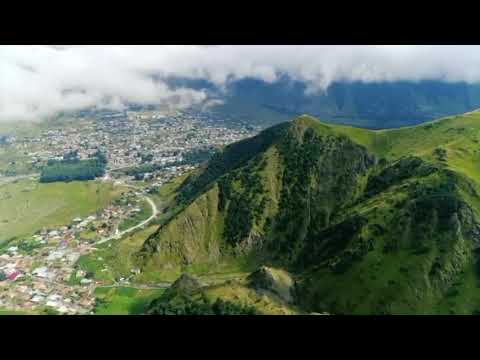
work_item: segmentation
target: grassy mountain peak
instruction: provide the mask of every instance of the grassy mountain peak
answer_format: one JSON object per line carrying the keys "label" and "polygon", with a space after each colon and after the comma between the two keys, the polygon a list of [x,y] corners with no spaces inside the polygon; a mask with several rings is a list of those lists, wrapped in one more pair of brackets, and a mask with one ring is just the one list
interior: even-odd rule
{"label": "grassy mountain peak", "polygon": [[307,115],[300,116],[292,121],[272,127],[252,138],[227,146],[203,168],[188,177],[178,189],[171,217],[145,243],[139,255],[146,268],[163,271],[201,265],[211,269],[221,262],[243,262],[250,265],[280,268],[290,272],[295,283],[294,302],[307,312],[353,313],[473,313],[480,299],[477,247],[480,243],[479,198],[480,170],[479,161],[480,114],[474,112],[413,127],[377,131],[323,123]]}

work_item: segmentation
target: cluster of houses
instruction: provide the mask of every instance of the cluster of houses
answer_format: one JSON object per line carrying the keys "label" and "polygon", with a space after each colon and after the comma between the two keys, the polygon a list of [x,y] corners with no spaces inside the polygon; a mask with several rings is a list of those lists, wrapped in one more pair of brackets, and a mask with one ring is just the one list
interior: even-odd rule
{"label": "cluster of houses", "polygon": [[6,135],[0,134],[0,145],[6,145],[15,142],[16,139],[15,136]]}
{"label": "cluster of houses", "polygon": [[171,181],[175,178],[183,175],[191,170],[195,169],[195,166],[189,165],[179,165],[177,166],[173,166],[164,168],[151,173],[144,173],[144,180],[152,181],[151,182],[150,188],[157,188]]}
{"label": "cluster of houses", "polygon": [[246,127],[230,127],[211,120],[202,112],[184,111],[162,112],[158,111],[136,112],[103,113],[95,118],[80,118],[69,126],[49,129],[37,136],[18,138],[9,138],[9,143],[5,146],[12,146],[16,152],[26,155],[26,162],[39,169],[49,160],[61,160],[66,153],[76,151],[80,160],[91,157],[96,151],[101,150],[107,154],[109,169],[132,167],[147,163],[167,165],[177,163],[183,160],[183,155],[193,150],[211,146],[215,147],[227,144],[254,135],[255,131]]}
{"label": "cluster of houses", "polygon": [[[76,263],[81,256],[89,254],[95,250],[95,243],[99,240],[118,232],[118,227],[121,222],[141,211],[134,193],[128,192],[123,195],[116,205],[112,205],[106,208],[99,214],[73,219],[71,224],[54,229],[43,229],[29,238],[9,246],[0,253],[0,307],[4,307],[14,310],[33,310],[41,308],[51,308],[62,314],[86,314],[92,312],[95,302],[94,289],[97,284],[86,272],[76,267]],[[74,278],[76,283],[71,284]]]}
{"label": "cluster of houses", "polygon": [[79,256],[87,254],[93,249],[90,245],[79,244],[71,247],[60,245],[49,245],[35,250],[30,254],[21,253],[18,247],[12,246],[8,248],[6,252],[0,255],[0,278],[0,306],[15,310],[35,310],[41,308],[51,308],[61,314],[85,314],[91,312],[95,302],[93,282],[86,284],[74,285],[68,284]]}

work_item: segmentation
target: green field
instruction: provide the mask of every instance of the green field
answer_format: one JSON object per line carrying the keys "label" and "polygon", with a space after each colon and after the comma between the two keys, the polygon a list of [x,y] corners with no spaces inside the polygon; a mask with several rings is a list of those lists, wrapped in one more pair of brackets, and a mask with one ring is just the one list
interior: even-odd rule
{"label": "green field", "polygon": [[132,214],[132,216],[130,216],[123,221],[119,226],[119,231],[123,231],[132,227],[138,224],[147,219],[152,215],[152,211],[151,207],[147,201],[143,200],[142,200],[139,205],[141,210],[140,212]]}
{"label": "green field", "polygon": [[5,121],[0,124],[0,134],[11,135],[22,137],[28,136],[28,137],[32,136],[36,136],[40,135],[42,130],[49,126],[50,122],[13,122]]}
{"label": "green field", "polygon": [[0,316],[3,315],[36,315],[39,313],[34,312],[22,311],[8,310],[4,309],[0,309]]}
{"label": "green field", "polygon": [[30,164],[28,162],[28,156],[23,153],[11,148],[0,147],[0,174],[11,176],[24,175],[39,172],[39,170],[35,168]]}
{"label": "green field", "polygon": [[31,137],[40,136],[42,132],[53,128],[59,129],[60,128],[66,128],[81,124],[90,124],[93,120],[71,118],[67,116],[59,116],[56,118],[39,121],[2,121],[0,124],[0,134],[11,135],[18,137]]}
{"label": "green field", "polygon": [[138,289],[127,287],[121,287],[117,288],[98,288],[94,291],[97,298],[97,304],[95,308],[95,315],[128,315],[143,314],[146,308],[152,300],[162,295],[165,289]]}
{"label": "green field", "polygon": [[97,181],[41,184],[32,180],[21,180],[17,182],[0,185],[0,243],[17,238],[26,237],[44,228],[52,228],[68,224],[76,217],[84,217],[104,208],[123,191],[121,187],[115,187],[109,183],[102,183]]}
{"label": "green field", "polygon": [[127,277],[131,275],[131,269],[136,267],[134,255],[139,251],[145,240],[151,234],[156,231],[157,226],[153,225],[141,230],[129,234],[121,239],[108,242],[98,246],[98,250],[94,253],[80,257],[77,264],[78,268],[93,273],[94,278],[108,284],[110,284],[122,277]]}

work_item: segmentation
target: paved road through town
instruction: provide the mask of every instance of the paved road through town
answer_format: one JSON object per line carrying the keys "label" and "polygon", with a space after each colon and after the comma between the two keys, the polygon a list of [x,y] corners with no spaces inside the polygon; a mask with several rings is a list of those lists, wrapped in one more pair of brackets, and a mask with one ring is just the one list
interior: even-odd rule
{"label": "paved road through town", "polygon": [[[152,215],[147,219],[134,226],[129,228],[109,237],[103,239],[97,242],[98,245],[102,244],[115,239],[119,239],[125,235],[126,234],[141,228],[149,223],[157,216],[159,212],[157,207],[153,200],[147,196],[142,194],[141,196],[148,202],[151,207],[152,211]],[[136,190],[138,190],[138,188],[134,186],[125,184],[122,184],[122,186],[130,187]]]}
{"label": "paved road through town", "polygon": [[132,288],[140,290],[149,290],[162,289],[166,289],[170,287],[172,283],[165,282],[164,283],[152,284],[119,284],[101,285],[97,286],[97,288]]}

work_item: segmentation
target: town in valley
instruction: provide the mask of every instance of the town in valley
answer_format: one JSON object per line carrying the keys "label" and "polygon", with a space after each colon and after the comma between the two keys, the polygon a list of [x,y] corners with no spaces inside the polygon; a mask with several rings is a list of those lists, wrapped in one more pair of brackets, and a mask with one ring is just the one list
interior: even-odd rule
{"label": "town in valley", "polygon": [[[76,266],[80,257],[96,253],[98,244],[116,241],[125,234],[141,229],[155,218],[158,210],[149,196],[170,181],[193,170],[204,162],[221,147],[256,134],[260,129],[237,122],[224,120],[207,111],[181,110],[169,111],[149,110],[145,111],[100,111],[74,114],[69,120],[50,125],[30,134],[0,133],[0,152],[17,155],[0,166],[0,193],[3,185],[27,180],[33,182],[38,181],[41,168],[53,161],[62,161],[73,155],[77,161],[86,160],[99,151],[105,154],[107,161],[106,170],[103,176],[95,180],[124,190],[121,196],[104,208],[83,217],[76,217],[59,227],[39,229],[31,234],[0,243],[0,309],[19,311],[34,311],[39,308],[61,314],[93,314],[95,307],[95,288],[112,285],[95,279],[92,275]],[[130,278],[116,279],[116,284],[129,285]],[[132,276],[140,270],[131,268]],[[96,260],[102,261],[99,255]]]}

